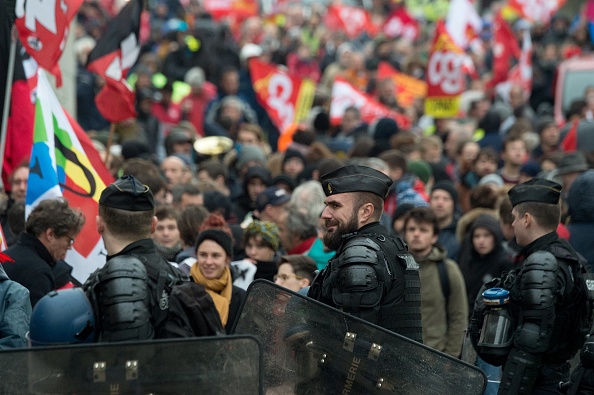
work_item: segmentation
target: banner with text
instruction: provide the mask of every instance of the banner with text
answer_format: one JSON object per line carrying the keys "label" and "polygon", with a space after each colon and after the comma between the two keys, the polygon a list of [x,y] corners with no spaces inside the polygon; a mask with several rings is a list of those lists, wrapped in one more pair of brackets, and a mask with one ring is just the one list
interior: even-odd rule
{"label": "banner with text", "polygon": [[464,51],[455,44],[446,29],[443,21],[439,21],[436,27],[435,34],[430,53],[426,72],[427,90],[427,97],[425,101],[425,113],[436,118],[444,118],[453,117],[457,115],[459,108],[460,95],[464,90],[465,85],[463,68],[466,57]]}

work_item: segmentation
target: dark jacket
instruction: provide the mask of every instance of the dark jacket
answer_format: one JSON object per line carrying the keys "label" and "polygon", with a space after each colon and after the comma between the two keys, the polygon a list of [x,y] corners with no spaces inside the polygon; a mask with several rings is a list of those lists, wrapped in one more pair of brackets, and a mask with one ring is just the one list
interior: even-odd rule
{"label": "dark jacket", "polygon": [[[488,215],[481,215],[472,223],[464,241],[459,257],[458,263],[464,277],[469,305],[469,312],[472,312],[477,295],[483,284],[497,277],[501,276],[502,272],[509,271],[512,267],[512,263],[511,258],[503,245],[503,236],[497,220]],[[473,247],[472,238],[475,230],[480,227],[486,229],[494,236],[495,242],[494,249],[488,254],[484,256],[480,256]]]}
{"label": "dark jacket", "polygon": [[233,286],[231,300],[229,307],[229,313],[227,323],[225,327],[227,334],[231,334],[231,332],[237,319],[239,318],[240,309],[246,297],[246,291],[236,286]]}
{"label": "dark jacket", "polygon": [[21,348],[27,347],[27,340],[26,335],[29,330],[29,326],[31,314],[31,305],[28,291],[22,286],[14,281],[10,280],[0,266],[0,299],[2,302],[0,305],[0,349]]}
{"label": "dark jacket", "polygon": [[29,290],[32,308],[44,296],[56,288],[53,271],[55,265],[55,261],[45,246],[34,236],[28,233],[22,233],[19,238],[18,243],[5,251],[5,254],[11,257],[16,262],[7,262],[2,264],[6,273],[10,279],[19,283]]}
{"label": "dark jacket", "polygon": [[568,229],[570,233],[569,241],[576,251],[583,255],[588,262],[590,270],[594,272],[594,250],[592,247],[592,235],[594,231],[594,199],[591,198],[594,196],[594,170],[588,170],[576,178],[571,187],[568,194],[567,203],[569,207],[568,212],[570,216],[570,221],[568,225]]}
{"label": "dark jacket", "polygon": [[447,250],[447,258],[454,260],[456,260],[458,256],[460,248],[460,243],[456,237],[456,229],[458,221],[459,216],[456,214],[454,218],[450,224],[444,228],[439,231],[438,239],[438,243],[442,246]]}

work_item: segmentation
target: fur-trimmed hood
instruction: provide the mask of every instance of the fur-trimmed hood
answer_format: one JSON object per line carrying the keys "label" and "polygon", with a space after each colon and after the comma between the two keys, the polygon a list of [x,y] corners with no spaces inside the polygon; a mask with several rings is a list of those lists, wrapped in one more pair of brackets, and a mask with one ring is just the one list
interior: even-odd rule
{"label": "fur-trimmed hood", "polygon": [[462,244],[465,236],[470,226],[476,218],[477,219],[480,215],[489,215],[493,217],[498,220],[499,218],[497,211],[493,209],[480,208],[476,208],[469,211],[462,216],[459,220],[457,224],[456,231],[456,237],[458,241]]}

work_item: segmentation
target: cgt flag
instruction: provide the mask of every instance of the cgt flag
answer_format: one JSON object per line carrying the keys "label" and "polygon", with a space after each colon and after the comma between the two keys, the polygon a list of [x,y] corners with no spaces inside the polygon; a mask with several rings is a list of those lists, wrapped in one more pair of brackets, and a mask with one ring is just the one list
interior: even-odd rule
{"label": "cgt flag", "polygon": [[268,114],[274,124],[282,133],[291,125],[305,120],[312,106],[316,87],[315,83],[311,80],[307,79],[303,80],[292,76],[278,67],[265,63],[255,58],[249,59],[249,68],[252,84],[258,100]]}
{"label": "cgt flag", "polygon": [[140,52],[139,36],[142,7],[143,0],[131,0],[108,25],[104,34],[98,41],[95,47],[90,53],[88,57],[86,68],[104,78],[107,83],[96,97],[96,104],[103,117],[111,122],[119,122],[136,116],[134,93],[126,80],[127,74],[136,61]]}
{"label": "cgt flag", "polygon": [[62,85],[61,74],[58,63],[64,49],[69,32],[69,26],[84,0],[46,0],[42,1],[22,0],[17,0],[15,11],[17,18],[15,22],[19,32],[20,39],[25,49],[36,61],[40,66],[54,74],[56,78],[56,83],[58,87]]}
{"label": "cgt flag", "polygon": [[460,96],[465,87],[463,68],[466,56],[463,50],[455,44],[445,27],[443,21],[439,21],[436,26],[435,34],[429,57],[426,75],[427,84],[428,88],[425,103],[425,113],[436,118],[448,118],[458,115]]}
{"label": "cgt flag", "polygon": [[114,180],[105,167],[93,145],[87,135],[62,107],[52,89],[43,70],[39,70],[36,108],[35,113],[34,144],[31,152],[30,169],[26,199],[26,211],[27,215],[41,200],[63,197],[74,207],[78,208],[85,214],[86,222],[72,249],[68,253],[66,260],[73,266],[73,275],[79,282],[84,282],[90,273],[105,263],[103,242],[96,229],[97,204],[101,191]]}

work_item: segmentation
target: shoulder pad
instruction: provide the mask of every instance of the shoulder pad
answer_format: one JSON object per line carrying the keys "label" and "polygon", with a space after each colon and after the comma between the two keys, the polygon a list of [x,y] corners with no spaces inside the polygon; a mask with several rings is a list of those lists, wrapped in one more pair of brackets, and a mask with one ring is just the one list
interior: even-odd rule
{"label": "shoulder pad", "polygon": [[338,259],[338,266],[340,267],[344,265],[356,263],[363,263],[376,264],[378,261],[378,252],[380,249],[378,245],[371,239],[364,237],[357,237],[348,240],[343,247],[342,251]]}
{"label": "shoulder pad", "polygon": [[529,256],[523,263],[524,268],[528,270],[540,270],[553,271],[557,270],[558,266],[557,259],[551,252],[547,251],[536,251]]}
{"label": "shoulder pad", "polygon": [[137,257],[129,255],[121,255],[113,258],[106,262],[105,266],[100,270],[100,277],[101,281],[110,280],[108,279],[123,277],[137,278],[146,279],[148,276],[147,271],[143,263]]}

